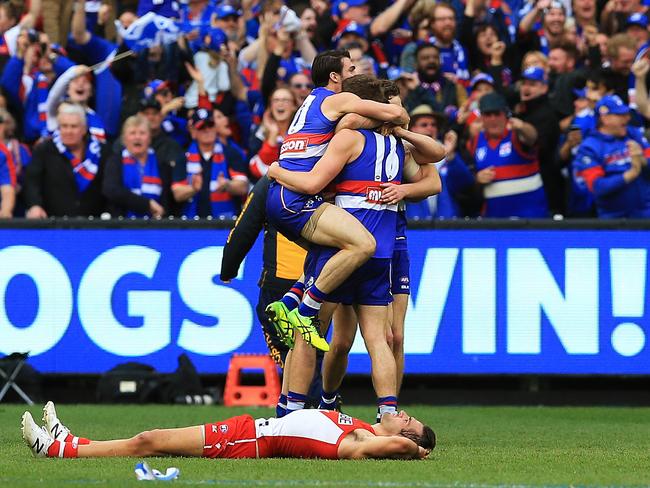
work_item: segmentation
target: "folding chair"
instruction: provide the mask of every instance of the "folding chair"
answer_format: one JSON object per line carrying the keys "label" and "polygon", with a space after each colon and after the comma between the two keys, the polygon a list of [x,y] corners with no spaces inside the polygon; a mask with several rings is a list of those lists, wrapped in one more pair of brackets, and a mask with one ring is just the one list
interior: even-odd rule
{"label": "folding chair", "polygon": [[[31,399],[16,383],[16,378],[26,362],[28,357],[28,353],[15,353],[0,360],[0,379],[0,380],[4,379],[5,383],[0,392],[0,403],[10,388],[13,388],[20,397],[30,406],[34,405],[34,403]],[[6,364],[7,373],[1,366]],[[13,363],[13,371],[10,370]],[[13,361],[8,361],[8,359],[12,359]]]}

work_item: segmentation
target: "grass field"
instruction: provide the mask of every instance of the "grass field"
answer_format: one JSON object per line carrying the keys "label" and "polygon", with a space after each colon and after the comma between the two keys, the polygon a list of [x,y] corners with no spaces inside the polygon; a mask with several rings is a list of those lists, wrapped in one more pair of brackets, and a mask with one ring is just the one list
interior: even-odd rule
{"label": "grass field", "polygon": [[[267,460],[224,460],[155,458],[150,460],[151,466],[162,471],[169,466],[180,467],[181,477],[172,483],[179,485],[213,485],[255,487],[269,486],[312,487],[400,487],[511,488],[570,486],[616,487],[625,486],[650,486],[650,409],[634,408],[554,408],[444,407],[414,406],[408,412],[431,425],[437,433],[439,442],[430,459],[423,461],[328,461],[271,459]],[[1,404],[0,409],[0,487],[39,486],[122,486],[139,485],[134,476],[135,459],[34,459],[22,441],[19,430],[20,418],[25,406]],[[243,413],[243,409],[229,409],[221,407],[59,405],[59,416],[75,434],[97,439],[125,437],[153,427],[175,427],[204,423]],[[374,407],[347,407],[347,413],[369,421],[373,417]],[[247,409],[255,417],[270,416],[272,411],[265,409]],[[37,420],[41,417],[40,407],[30,409]]]}

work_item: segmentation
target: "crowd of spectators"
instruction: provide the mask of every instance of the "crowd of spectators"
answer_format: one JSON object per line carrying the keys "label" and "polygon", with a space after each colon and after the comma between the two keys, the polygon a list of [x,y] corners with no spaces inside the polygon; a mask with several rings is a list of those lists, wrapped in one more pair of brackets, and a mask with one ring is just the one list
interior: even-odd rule
{"label": "crowd of spectators", "polygon": [[[276,159],[293,117],[313,87],[309,68],[318,52],[335,48],[348,50],[357,72],[395,80],[411,117],[410,129],[443,141],[449,155],[437,164],[443,183],[442,194],[407,206],[408,217],[416,219],[476,217],[520,218],[569,217],[635,218],[650,216],[650,147],[644,134],[650,123],[648,91],[650,39],[648,0],[367,0],[177,0],[4,0],[0,4],[0,218],[82,216],[232,218],[237,215],[250,187]],[[127,56],[121,33],[149,11],[175,21],[181,30],[174,42],[164,42]]]}

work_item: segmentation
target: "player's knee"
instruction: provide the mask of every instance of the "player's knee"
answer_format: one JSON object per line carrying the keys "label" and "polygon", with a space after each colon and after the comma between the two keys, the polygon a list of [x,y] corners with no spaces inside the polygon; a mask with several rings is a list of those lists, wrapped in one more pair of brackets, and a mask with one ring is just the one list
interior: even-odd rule
{"label": "player's knee", "polygon": [[394,345],[394,335],[392,330],[390,329],[388,329],[386,335],[386,340],[390,348],[393,349]]}
{"label": "player's knee", "polygon": [[138,434],[131,439],[133,454],[141,456],[153,455],[156,451],[157,438],[158,438],[156,429],[152,431],[145,431]]}
{"label": "player's knee", "polygon": [[404,341],[404,336],[402,332],[397,332],[393,331],[392,334],[392,343],[391,347],[393,351],[399,351],[403,349]]}
{"label": "player's knee", "polygon": [[330,350],[328,353],[335,357],[339,358],[347,356],[352,347],[352,341],[341,340],[337,340],[330,343]]}
{"label": "player's knee", "polygon": [[370,233],[366,233],[360,240],[357,246],[357,250],[362,257],[366,260],[370,259],[374,255],[376,248],[376,241],[374,237]]}

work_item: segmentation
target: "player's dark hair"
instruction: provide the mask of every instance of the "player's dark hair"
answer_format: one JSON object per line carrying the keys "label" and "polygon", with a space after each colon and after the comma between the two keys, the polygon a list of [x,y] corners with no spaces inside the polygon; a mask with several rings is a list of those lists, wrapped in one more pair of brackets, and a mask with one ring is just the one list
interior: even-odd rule
{"label": "player's dark hair", "polygon": [[362,99],[366,100],[370,100],[382,103],[387,103],[388,99],[382,89],[383,81],[371,75],[359,74],[346,79],[342,84],[342,91],[353,93]]}
{"label": "player's dark hair", "polygon": [[436,443],[436,436],[434,431],[428,426],[424,425],[423,427],[423,431],[421,435],[415,433],[415,431],[403,429],[399,434],[411,440],[421,447],[428,450],[434,450]]}
{"label": "player's dark hair", "polygon": [[395,82],[391,80],[380,80],[381,84],[381,88],[386,99],[389,100],[393,97],[401,95],[400,94],[399,88]]}
{"label": "player's dark hair", "polygon": [[321,53],[316,56],[312,64],[312,78],[313,82],[316,87],[325,87],[329,82],[330,73],[342,74],[343,66],[343,58],[350,58],[350,53],[346,50],[329,50]]}

